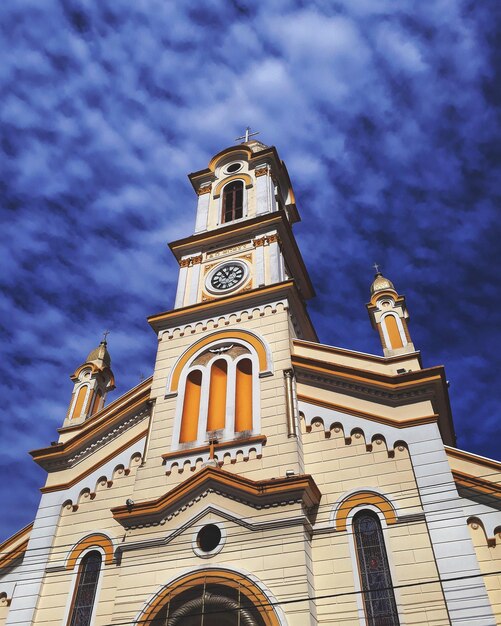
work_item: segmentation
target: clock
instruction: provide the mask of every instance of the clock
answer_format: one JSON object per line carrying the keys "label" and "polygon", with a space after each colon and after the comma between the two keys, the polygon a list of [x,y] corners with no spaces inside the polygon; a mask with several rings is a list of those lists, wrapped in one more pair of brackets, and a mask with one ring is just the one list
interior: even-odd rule
{"label": "clock", "polygon": [[246,264],[241,261],[236,260],[223,263],[214,268],[209,274],[206,280],[206,287],[209,292],[216,293],[225,293],[237,288],[244,282],[248,275],[248,268]]}

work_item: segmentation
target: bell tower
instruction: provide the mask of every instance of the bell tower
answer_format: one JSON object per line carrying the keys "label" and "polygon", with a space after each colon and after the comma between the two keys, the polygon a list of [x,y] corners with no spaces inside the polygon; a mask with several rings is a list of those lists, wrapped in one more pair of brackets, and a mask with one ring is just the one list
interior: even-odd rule
{"label": "bell tower", "polygon": [[302,297],[306,299],[313,295],[313,290],[292,234],[291,226],[300,219],[287,169],[274,147],[268,147],[255,139],[224,150],[212,158],[206,169],[191,174],[189,178],[198,197],[195,232],[191,237],[175,242],[170,246],[180,265],[175,309],[215,300],[231,294],[249,291],[293,280]]}
{"label": "bell tower", "polygon": [[293,451],[291,457],[281,456],[290,469],[300,472],[301,455],[297,439],[298,421],[291,358],[292,339],[318,340],[306,309],[306,301],[315,294],[291,228],[300,220],[287,168],[275,149],[249,137],[242,143],[225,149],[214,156],[205,169],[190,174],[189,178],[198,199],[194,234],[169,245],[180,267],[174,309],[150,317],[149,322],[160,340],[152,394],[156,404],[155,415],[165,414],[164,430],[156,417],[150,436],[150,455],[157,447],[170,473],[188,463],[193,470],[197,463],[227,465],[241,458],[248,459],[251,452],[260,458],[266,448],[271,475],[277,447],[289,441]]}

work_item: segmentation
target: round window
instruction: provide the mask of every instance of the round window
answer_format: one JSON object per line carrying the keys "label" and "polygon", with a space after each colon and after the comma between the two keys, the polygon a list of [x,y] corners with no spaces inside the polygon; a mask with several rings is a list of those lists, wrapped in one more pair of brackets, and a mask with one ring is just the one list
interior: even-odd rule
{"label": "round window", "polygon": [[240,163],[232,163],[226,167],[226,173],[233,173],[238,172],[241,168],[242,170],[242,164]]}
{"label": "round window", "polygon": [[221,541],[222,537],[221,530],[217,525],[213,524],[208,524],[202,528],[199,532],[197,536],[197,545],[199,549],[203,552],[208,553],[214,551],[219,545]]}

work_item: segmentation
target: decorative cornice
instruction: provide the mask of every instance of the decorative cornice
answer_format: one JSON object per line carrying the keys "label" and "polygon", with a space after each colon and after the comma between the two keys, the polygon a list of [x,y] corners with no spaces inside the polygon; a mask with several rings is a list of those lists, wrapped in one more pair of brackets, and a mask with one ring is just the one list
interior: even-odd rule
{"label": "decorative cornice", "polygon": [[285,211],[281,208],[280,210],[244,220],[230,223],[213,230],[205,231],[173,242],[168,245],[178,261],[182,258],[200,252],[207,252],[218,247],[236,245],[240,242],[263,235],[272,230],[277,229],[282,243],[282,249],[285,260],[300,287],[303,297],[307,299],[315,295],[313,287],[296,241],[293,234],[291,225]]}
{"label": "decorative cornice", "polygon": [[292,343],[299,348],[313,349],[319,352],[326,352],[335,354],[344,357],[350,357],[367,361],[379,364],[386,364],[390,365],[404,361],[408,361],[413,358],[417,359],[421,367],[421,356],[419,351],[412,353],[386,357],[337,347],[298,339],[293,339]]}
{"label": "decorative cornice", "polygon": [[79,473],[70,480],[65,483],[63,483],[43,487],[39,490],[43,493],[49,493],[68,489],[94,472],[100,467],[104,465],[125,450],[146,437],[148,430],[146,427],[140,431],[137,435],[123,443],[121,446],[112,451],[106,456],[85,470]]}
{"label": "decorative cornice", "polygon": [[132,507],[122,506],[112,508],[111,512],[115,520],[127,528],[148,524],[159,524],[175,511],[197,497],[206,492],[214,492],[247,504],[256,509],[297,501],[301,501],[308,511],[313,511],[320,501],[321,494],[312,476],[303,475],[255,481],[240,475],[211,467],[206,467],[156,500],[152,500],[136,504]]}
{"label": "decorative cornice", "polygon": [[149,386],[146,393],[127,406],[123,407],[121,411],[110,417],[109,421],[100,424],[99,427],[86,432],[79,433],[69,440],[46,448],[35,450],[30,452],[35,461],[46,470],[50,472],[72,467],[103,447],[112,440],[120,436],[134,426],[150,416],[151,410],[149,403]]}
{"label": "decorative cornice", "polygon": [[462,487],[466,488],[497,499],[501,499],[501,484],[489,481],[484,479],[458,470],[452,469],[452,474],[455,482]]}
{"label": "decorative cornice", "polygon": [[431,401],[434,413],[438,415],[438,424],[444,443],[454,446],[455,436],[444,370],[441,366],[407,372],[402,374],[390,375],[339,364],[329,363],[321,360],[297,355],[292,355],[292,362],[299,382],[303,381],[307,384],[312,383],[329,390],[341,390],[349,395],[363,398],[374,399],[390,406],[401,406],[425,400]]}
{"label": "decorative cornice", "polygon": [[[317,406],[356,417],[358,417],[398,428],[406,428],[424,424],[437,422],[439,416],[436,414],[414,418],[408,418],[402,421],[388,417],[366,412],[346,406],[333,403],[308,396],[302,394],[298,394],[298,400],[307,404]],[[313,415],[307,425],[308,430],[311,430],[311,423],[315,418]],[[326,431],[330,425],[326,424]]]}
{"label": "decorative cornice", "polygon": [[182,324],[160,331],[159,336],[159,340],[165,339],[171,339],[178,336],[181,337],[188,334],[195,334],[217,329],[223,327],[228,326],[233,323],[239,324],[244,317],[247,320],[262,317],[268,314],[276,314],[279,310],[288,310],[288,301],[285,299],[268,303],[264,305],[250,307],[222,315],[218,315],[211,318],[207,318],[193,322]]}
{"label": "decorative cornice", "polygon": [[296,330],[298,335],[315,340],[317,337],[307,312],[305,304],[293,280],[288,280],[271,286],[259,287],[227,296],[221,297],[214,301],[199,303],[172,310],[149,317],[148,322],[157,333],[163,333],[168,329],[177,328],[184,325],[198,326],[205,319],[215,319],[217,323],[226,316],[237,315],[238,318],[243,310],[251,312],[260,307],[265,307],[275,300],[287,298],[289,308],[295,313]]}
{"label": "decorative cornice", "polygon": [[445,446],[445,451],[448,456],[453,457],[466,462],[491,468],[496,471],[501,472],[501,462],[491,459],[477,455],[473,453],[449,446]]}
{"label": "decorative cornice", "polygon": [[197,255],[182,259],[179,262],[179,266],[182,268],[186,267],[190,267],[194,265],[199,264],[202,262],[202,255],[200,254],[198,255]]}
{"label": "decorative cornice", "polygon": [[[288,515],[261,522],[253,522],[241,517],[237,517],[215,506],[210,505],[205,507],[191,518],[166,536],[162,533],[160,537],[141,539],[127,543],[122,543],[117,546],[117,552],[131,551],[164,546],[171,542],[189,528],[194,526],[205,517],[212,514],[224,519],[251,532],[262,531],[270,531],[300,526],[304,527],[310,535],[314,533],[311,523],[304,514],[293,516]],[[170,515],[159,524],[163,524],[202,500],[215,491],[210,489],[204,492]],[[286,504],[295,504],[295,500]]]}
{"label": "decorative cornice", "polygon": [[[214,460],[219,466],[223,465],[227,456],[229,456],[231,463],[235,463],[238,454],[242,454],[244,462],[248,460],[251,451],[255,451],[257,458],[261,458],[263,445],[265,445],[267,440],[266,436],[262,435],[215,443],[213,447],[214,451]],[[168,476],[176,466],[180,473],[185,470],[187,463],[191,471],[195,469],[198,462],[206,463],[210,460],[211,446],[209,444],[195,448],[179,450],[162,455]]]}
{"label": "decorative cornice", "polygon": [[203,195],[211,192],[212,188],[212,184],[209,184],[199,187],[196,192],[198,196]]}

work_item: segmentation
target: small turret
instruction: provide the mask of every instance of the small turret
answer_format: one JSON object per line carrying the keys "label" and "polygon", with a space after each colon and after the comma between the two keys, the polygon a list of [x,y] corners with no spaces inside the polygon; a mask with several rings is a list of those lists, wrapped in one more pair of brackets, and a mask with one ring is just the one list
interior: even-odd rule
{"label": "small turret", "polygon": [[107,349],[106,332],[105,337],[95,349],[90,352],[84,363],[77,368],[70,378],[75,383],[67,415],[64,422],[63,427],[80,424],[97,412],[103,407],[107,393],[115,388],[114,377],[111,367],[111,358]]}
{"label": "small turret", "polygon": [[398,294],[392,282],[382,275],[376,265],[376,274],[370,289],[371,299],[367,307],[372,326],[378,330],[385,357],[414,352],[415,349],[410,337],[407,322],[409,318],[404,296]]}

